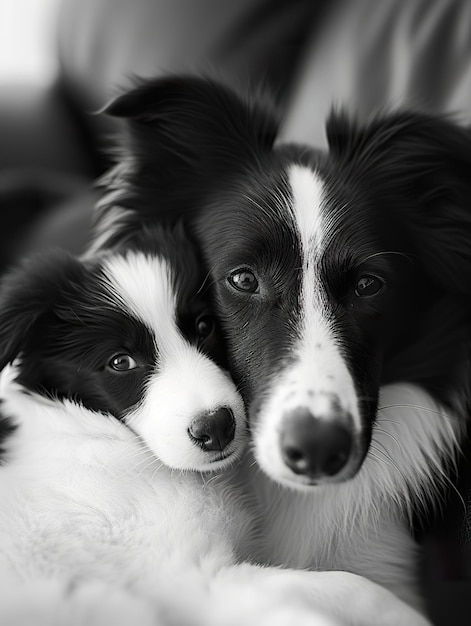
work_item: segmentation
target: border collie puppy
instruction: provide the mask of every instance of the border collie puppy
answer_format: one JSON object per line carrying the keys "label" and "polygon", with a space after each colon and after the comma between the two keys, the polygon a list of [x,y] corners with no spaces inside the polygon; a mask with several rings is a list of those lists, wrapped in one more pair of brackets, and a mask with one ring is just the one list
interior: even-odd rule
{"label": "border collie puppy", "polygon": [[[2,373],[0,377],[0,427],[2,450],[0,473],[0,622],[9,626],[104,626],[159,625],[200,626],[271,625],[339,626],[343,624],[425,626],[422,618],[403,603],[399,610],[399,622],[390,608],[398,603],[392,594],[352,574],[291,571],[239,563],[255,535],[257,515],[236,472],[228,468],[241,454],[245,440],[245,420],[242,400],[222,365],[220,340],[203,295],[198,259],[178,228],[173,234],[157,228],[143,229],[124,248],[81,261],[61,252],[32,260],[6,276],[0,291],[0,337]],[[182,470],[214,471],[209,480],[200,473]],[[226,468],[225,475],[213,474]]]}
{"label": "border collie puppy", "polygon": [[257,558],[266,563],[309,569],[342,569],[359,573],[385,586],[415,606],[420,604],[417,582],[417,550],[410,534],[410,514],[426,511],[448,481],[447,471],[459,446],[469,408],[470,386],[471,244],[471,145],[469,132],[444,119],[404,111],[380,116],[363,126],[336,112],[327,120],[328,152],[297,145],[274,145],[279,123],[274,111],[257,100],[240,97],[223,86],[199,78],[176,77],[144,83],[110,103],[108,113],[126,120],[125,154],[105,180],[109,191],[101,204],[94,249],[117,244],[144,223],[183,217],[191,225],[208,265],[220,319],[228,343],[231,371],[248,407],[254,455],[262,469],[251,482],[265,512],[263,549]]}
{"label": "border collie puppy", "polygon": [[107,412],[124,423],[143,440],[160,461],[173,468],[205,471],[222,468],[241,454],[245,437],[245,417],[241,399],[225,370],[220,338],[209,308],[208,298],[201,293],[203,278],[200,274],[196,254],[178,226],[173,232],[159,228],[143,229],[124,250],[83,261],[60,253],[32,259],[3,280],[0,298],[0,370],[20,354],[16,382],[25,388],[50,398],[77,400],[86,410]]}

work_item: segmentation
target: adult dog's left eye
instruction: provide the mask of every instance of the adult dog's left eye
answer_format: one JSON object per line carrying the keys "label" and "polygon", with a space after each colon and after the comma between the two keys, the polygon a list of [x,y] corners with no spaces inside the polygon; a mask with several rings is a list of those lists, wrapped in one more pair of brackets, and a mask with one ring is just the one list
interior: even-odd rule
{"label": "adult dog's left eye", "polygon": [[197,333],[199,338],[206,338],[211,334],[214,329],[215,324],[212,316],[205,314],[201,314],[196,320],[195,325]]}
{"label": "adult dog's left eye", "polygon": [[112,357],[108,363],[109,367],[115,371],[122,372],[132,370],[137,368],[138,366],[135,360],[128,354],[124,353],[120,353]]}
{"label": "adult dog's left eye", "polygon": [[357,282],[355,290],[355,294],[360,297],[371,297],[376,295],[381,292],[385,285],[384,281],[380,278],[376,276],[368,274],[365,274],[360,277]]}

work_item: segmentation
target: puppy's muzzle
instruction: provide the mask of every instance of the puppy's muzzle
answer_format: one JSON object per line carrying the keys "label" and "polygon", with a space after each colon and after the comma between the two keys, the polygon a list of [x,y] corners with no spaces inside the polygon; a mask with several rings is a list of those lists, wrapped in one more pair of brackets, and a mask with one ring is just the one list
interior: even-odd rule
{"label": "puppy's muzzle", "polygon": [[220,407],[214,411],[202,414],[193,419],[188,429],[188,433],[192,441],[204,451],[223,451],[234,438],[236,425],[233,413],[228,407]]}
{"label": "puppy's muzzle", "polygon": [[280,432],[280,443],[282,459],[288,468],[295,474],[304,476],[314,482],[320,481],[324,478],[337,477],[349,462],[353,450],[352,419],[348,413],[338,412],[334,415],[324,416],[314,416],[307,407],[300,407],[284,414]]}

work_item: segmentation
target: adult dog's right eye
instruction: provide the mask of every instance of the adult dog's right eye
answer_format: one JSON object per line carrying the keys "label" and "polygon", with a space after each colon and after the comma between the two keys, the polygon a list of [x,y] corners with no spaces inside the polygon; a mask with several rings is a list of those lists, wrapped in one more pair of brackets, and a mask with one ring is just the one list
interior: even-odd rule
{"label": "adult dog's right eye", "polygon": [[358,279],[355,290],[355,294],[359,297],[366,298],[372,297],[379,294],[383,290],[385,283],[383,279],[377,276],[368,274],[364,274]]}
{"label": "adult dog's right eye", "polygon": [[119,372],[123,372],[132,370],[137,368],[138,366],[135,360],[128,354],[124,353],[120,353],[112,357],[108,363],[109,367],[115,371]]}
{"label": "adult dog's right eye", "polygon": [[259,290],[259,283],[254,273],[249,268],[239,268],[232,272],[227,279],[230,286],[239,292],[250,293],[257,293]]}

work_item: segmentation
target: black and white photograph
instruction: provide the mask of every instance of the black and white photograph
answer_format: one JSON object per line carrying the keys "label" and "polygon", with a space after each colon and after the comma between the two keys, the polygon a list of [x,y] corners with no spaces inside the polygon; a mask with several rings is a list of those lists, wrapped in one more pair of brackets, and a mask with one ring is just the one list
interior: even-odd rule
{"label": "black and white photograph", "polygon": [[471,2],[467,0],[0,0],[0,626],[469,626],[471,622]]}

